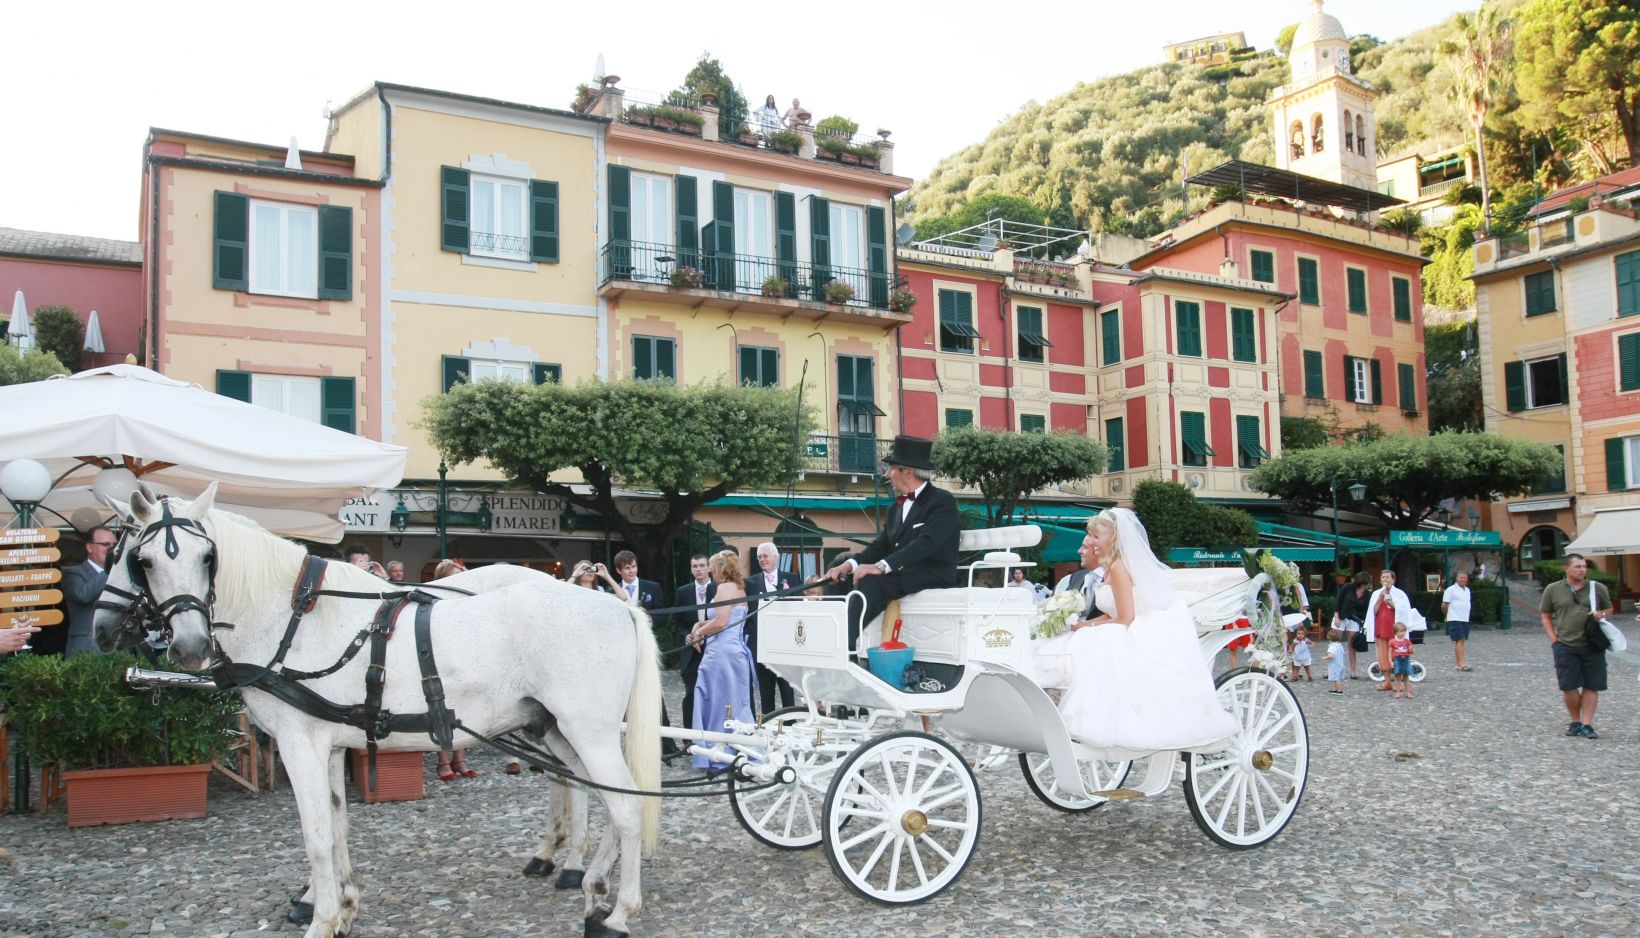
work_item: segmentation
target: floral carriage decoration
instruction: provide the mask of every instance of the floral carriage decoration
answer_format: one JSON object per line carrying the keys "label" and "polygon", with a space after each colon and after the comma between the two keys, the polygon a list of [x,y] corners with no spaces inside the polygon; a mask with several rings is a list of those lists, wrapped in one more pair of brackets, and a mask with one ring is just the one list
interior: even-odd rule
{"label": "floral carriage decoration", "polygon": [[1286,656],[1287,642],[1287,630],[1281,614],[1282,605],[1298,606],[1300,601],[1299,591],[1301,576],[1295,564],[1280,560],[1268,549],[1252,549],[1244,552],[1244,568],[1251,578],[1261,573],[1269,576],[1273,601],[1263,611],[1260,621],[1255,623],[1256,635],[1251,654],[1253,666],[1273,673],[1280,669]]}

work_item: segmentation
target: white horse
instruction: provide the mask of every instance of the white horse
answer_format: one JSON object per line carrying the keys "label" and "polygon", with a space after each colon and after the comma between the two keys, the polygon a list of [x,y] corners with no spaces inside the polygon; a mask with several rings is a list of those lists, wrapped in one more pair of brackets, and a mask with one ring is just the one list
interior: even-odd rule
{"label": "white horse", "polygon": [[[530,727],[582,778],[619,789],[657,790],[660,782],[658,712],[661,701],[657,651],[646,613],[610,597],[539,576],[501,586],[474,573],[470,579],[439,581],[485,591],[433,605],[430,630],[446,703],[462,726],[487,737]],[[303,549],[213,507],[215,485],[192,503],[132,495],[131,518],[140,531],[128,547],[169,632],[171,656],[187,668],[208,668],[219,653],[240,664],[261,665],[273,661],[291,615],[291,595],[304,561]],[[348,931],[357,913],[358,889],[351,880],[341,750],[366,746],[364,730],[312,716],[261,689],[242,691],[250,717],[276,740],[297,801],[311,873],[309,894],[315,911],[306,938],[328,938]],[[628,918],[641,908],[640,861],[655,852],[660,800],[601,790],[610,821],[583,879],[587,935],[625,936]],[[377,600],[322,596],[301,621],[285,661],[286,668],[317,672],[335,664],[376,611]],[[405,610],[396,640],[387,643],[382,709],[396,715],[426,712],[413,625],[415,609]],[[364,700],[368,647],[336,672],[303,682],[308,689],[337,705],[355,706]],[[383,581],[351,565],[331,562],[326,567],[324,589],[382,594]],[[377,740],[383,751],[430,751],[439,748],[429,733],[394,732]],[[111,645],[117,613],[102,609],[96,618],[99,641]],[[616,858],[621,863],[614,907],[601,905]],[[551,869],[551,836],[530,866]],[[626,759],[619,748],[623,715],[627,722]]]}

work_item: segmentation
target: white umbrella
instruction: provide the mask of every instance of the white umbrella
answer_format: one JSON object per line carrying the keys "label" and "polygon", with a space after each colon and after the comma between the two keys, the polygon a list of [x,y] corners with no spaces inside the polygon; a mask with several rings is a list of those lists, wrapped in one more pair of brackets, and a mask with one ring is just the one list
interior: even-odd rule
{"label": "white umbrella", "polygon": [[8,329],[8,334],[16,343],[19,350],[25,350],[33,347],[34,341],[28,310],[23,291],[19,289],[15,294],[11,318]]}
{"label": "white umbrella", "polygon": [[97,310],[93,309],[90,313],[85,331],[83,350],[98,354],[104,354],[106,350]]}
{"label": "white umbrella", "polygon": [[[300,527],[280,524],[269,529],[333,543],[344,534],[337,516],[346,500],[399,484],[408,452],[405,447],[377,442],[203,390],[137,366],[122,364],[0,389],[0,464],[21,458],[39,459],[59,478],[67,512],[77,507],[71,489],[91,483],[104,464],[126,465],[158,491],[194,496],[213,480],[221,483],[219,501],[227,508],[297,511],[320,517],[305,519]],[[314,526],[323,526],[324,537],[313,537]]]}

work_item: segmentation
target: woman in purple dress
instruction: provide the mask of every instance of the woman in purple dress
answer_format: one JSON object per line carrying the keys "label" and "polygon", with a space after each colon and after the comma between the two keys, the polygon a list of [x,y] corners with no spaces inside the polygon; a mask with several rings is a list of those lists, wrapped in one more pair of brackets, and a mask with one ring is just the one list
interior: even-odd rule
{"label": "woman in purple dress", "polygon": [[[749,608],[745,603],[717,606],[713,611],[713,618],[697,623],[691,631],[688,640],[700,654],[694,697],[694,726],[709,731],[722,732],[725,718],[751,723],[755,719],[750,705],[757,691],[754,660],[745,638],[743,626]],[[711,558],[711,570],[716,583],[715,602],[745,598],[746,594],[738,556],[733,550],[723,550]],[[698,755],[693,758],[695,768],[716,772],[727,765]]]}

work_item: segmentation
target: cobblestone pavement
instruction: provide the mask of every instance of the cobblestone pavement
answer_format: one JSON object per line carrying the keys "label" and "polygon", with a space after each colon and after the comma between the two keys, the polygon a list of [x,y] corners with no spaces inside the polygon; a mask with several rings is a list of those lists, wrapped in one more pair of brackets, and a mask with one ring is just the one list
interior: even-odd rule
{"label": "cobblestone pavement", "polygon": [[[1107,806],[1088,815],[1068,816],[1035,801],[1012,765],[980,773],[985,825],[977,851],[955,887],[920,907],[882,908],[858,899],[834,877],[821,850],[778,853],[750,839],[718,798],[669,802],[659,857],[645,864],[645,906],[634,920],[635,936],[748,934],[761,929],[789,935],[1211,935],[1640,935],[1640,818],[1635,814],[1640,690],[1633,665],[1613,663],[1612,688],[1601,700],[1598,742],[1568,738],[1546,644],[1536,624],[1518,620],[1512,632],[1477,631],[1471,642],[1472,673],[1456,673],[1447,641],[1434,635],[1418,654],[1431,673],[1412,700],[1395,700],[1360,679],[1340,699],[1327,696],[1323,681],[1297,686],[1314,748],[1309,783],[1299,814],[1283,835],[1261,849],[1237,853],[1217,846],[1197,831],[1177,785],[1164,797]],[[45,814],[0,818],[0,840],[13,858],[0,872],[0,934],[40,936],[170,934],[208,937],[300,932],[282,920],[286,896],[306,875],[289,788],[253,797],[215,779],[207,820],[67,830],[61,806]],[[444,785],[430,772],[423,802],[351,806],[353,855],[362,890],[358,936],[580,935],[581,898],[519,875],[547,821],[541,776],[506,776],[496,755],[479,751],[471,759],[481,776]],[[1640,630],[1626,614],[1625,629],[1640,642]],[[674,714],[680,687],[668,676]]]}

